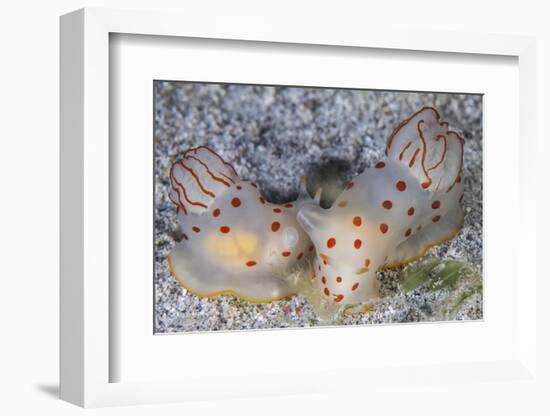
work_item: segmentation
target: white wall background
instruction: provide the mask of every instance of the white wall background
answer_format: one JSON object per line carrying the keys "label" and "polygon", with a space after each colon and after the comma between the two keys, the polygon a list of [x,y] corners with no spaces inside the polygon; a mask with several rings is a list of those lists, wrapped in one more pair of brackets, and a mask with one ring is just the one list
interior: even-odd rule
{"label": "white wall background", "polygon": [[[550,92],[550,41],[549,14],[543,0],[497,1],[463,0],[451,2],[418,0],[413,2],[404,0],[361,2],[335,1],[235,1],[103,0],[74,1],[64,0],[13,0],[4,2],[0,8],[0,178],[1,192],[0,215],[0,316],[2,327],[0,338],[0,414],[74,414],[83,410],[57,400],[58,362],[58,97],[59,76],[58,19],[60,15],[81,7],[103,7],[175,10],[203,15],[222,14],[231,20],[231,15],[244,13],[255,19],[274,19],[284,25],[301,25],[306,31],[309,19],[325,20],[328,32],[349,25],[380,25],[387,21],[400,22],[406,27],[432,28],[438,30],[537,35],[538,63],[538,96],[539,166],[547,166],[546,155],[549,149],[545,125],[550,113],[550,104],[546,98]],[[302,413],[344,414],[354,412],[388,414],[395,412],[450,415],[455,414],[533,414],[544,413],[533,398],[542,392],[532,392],[533,400],[514,394],[515,387],[503,383],[499,388],[502,392],[500,400],[486,400],[485,392],[472,387],[469,397],[453,396],[452,391],[435,385],[431,391],[413,391],[395,396],[390,385],[386,396],[372,397],[366,391],[364,397],[336,394],[330,397],[293,397],[109,409],[93,410],[100,414],[147,414],[154,412],[197,414],[231,413],[293,414]],[[543,201],[538,206],[541,222],[539,248],[543,259],[542,245],[548,226]],[[548,194],[548,174],[541,167],[540,174],[546,174],[546,180],[540,181],[542,194]],[[548,366],[547,354],[541,354],[542,364]],[[538,290],[548,293],[549,284]],[[549,346],[547,333],[544,346]]]}

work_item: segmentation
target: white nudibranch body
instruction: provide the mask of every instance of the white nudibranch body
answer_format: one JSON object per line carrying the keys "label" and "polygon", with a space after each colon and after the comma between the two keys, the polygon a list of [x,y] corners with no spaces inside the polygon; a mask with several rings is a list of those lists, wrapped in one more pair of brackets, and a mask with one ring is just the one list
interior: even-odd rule
{"label": "white nudibranch body", "polygon": [[178,206],[178,221],[183,239],[176,244],[168,259],[173,273],[182,286],[198,296],[209,297],[227,293],[237,296],[251,302],[267,302],[288,296],[293,293],[281,276],[302,264],[313,251],[310,239],[296,220],[297,211],[308,199],[303,189],[298,201],[278,205],[267,202],[254,182],[240,180],[232,166],[207,147],[199,147],[185,152],[182,158],[172,165],[170,175],[172,189],[169,197]]}
{"label": "white nudibranch body", "polygon": [[463,214],[461,205],[463,192],[461,174],[464,140],[456,133],[447,129],[448,124],[440,121],[440,116],[434,108],[423,108],[398,126],[388,140],[386,157],[352,180],[329,209],[324,209],[316,204],[308,203],[298,211],[298,220],[309,235],[316,249],[316,256],[314,264],[314,283],[322,295],[330,302],[349,304],[371,301],[379,297],[379,286],[375,272],[380,268],[404,264],[422,255],[430,247],[452,238],[462,228]]}

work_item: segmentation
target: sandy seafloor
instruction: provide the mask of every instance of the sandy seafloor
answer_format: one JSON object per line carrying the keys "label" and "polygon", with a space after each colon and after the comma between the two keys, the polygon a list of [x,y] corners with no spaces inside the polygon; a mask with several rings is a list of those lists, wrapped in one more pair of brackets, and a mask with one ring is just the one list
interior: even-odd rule
{"label": "sandy seafloor", "polygon": [[[361,172],[383,155],[387,137],[399,122],[426,105],[436,107],[445,121],[465,139],[463,177],[465,187],[464,206],[464,227],[454,239],[430,250],[426,255],[446,259],[459,259],[481,267],[482,255],[482,97],[478,95],[420,93],[206,84],[156,81],[154,86],[155,222],[155,333],[221,330],[234,330],[316,326],[328,322],[320,321],[313,308],[302,295],[267,304],[251,304],[228,295],[210,299],[196,297],[180,286],[171,274],[166,259],[173,246],[176,226],[174,205],[168,198],[170,165],[187,149],[200,145],[208,145],[234,166],[241,178],[255,181],[266,198],[272,202],[284,202],[297,198],[301,176],[327,165],[333,166],[344,182]],[[345,317],[342,324],[366,324],[481,319],[483,301],[481,291],[469,297],[451,315],[442,313],[453,294],[448,290],[432,291],[421,288],[405,293],[399,288],[399,270],[379,272],[382,298],[371,311]]]}

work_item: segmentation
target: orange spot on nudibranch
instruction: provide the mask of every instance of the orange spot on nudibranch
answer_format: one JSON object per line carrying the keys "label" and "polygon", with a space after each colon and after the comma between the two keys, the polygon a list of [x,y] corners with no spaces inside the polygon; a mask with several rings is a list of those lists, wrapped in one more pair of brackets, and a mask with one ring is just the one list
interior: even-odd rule
{"label": "orange spot on nudibranch", "polygon": [[220,226],[220,232],[225,233],[229,233],[230,231],[230,227],[226,226],[222,226],[221,228]]}
{"label": "orange spot on nudibranch", "polygon": [[362,245],[362,241],[360,239],[356,239],[354,242],[354,246],[356,249],[360,249]]}
{"label": "orange spot on nudibranch", "polygon": [[354,186],[354,182],[350,182],[346,185],[345,189],[347,190],[349,190]]}
{"label": "orange spot on nudibranch", "polygon": [[356,274],[361,275],[359,274],[363,274],[369,272],[370,259],[365,259],[364,263],[364,267],[361,268],[356,271]]}
{"label": "orange spot on nudibranch", "polygon": [[377,169],[381,169],[385,167],[385,163],[380,161],[381,162],[376,163],[375,168]]}
{"label": "orange spot on nudibranch", "polygon": [[254,261],[248,261],[244,264],[246,264],[246,266],[251,267],[255,266],[257,263]]}
{"label": "orange spot on nudibranch", "polygon": [[194,232],[199,233],[201,231],[199,227],[193,226],[192,229]]}
{"label": "orange spot on nudibranch", "polygon": [[385,200],[382,204],[382,205],[385,209],[389,209],[388,210],[392,208],[393,204],[392,205],[392,201],[388,200]]}
{"label": "orange spot on nudibranch", "polygon": [[238,189],[236,190],[240,190],[243,188],[239,185],[235,187]]}
{"label": "orange spot on nudibranch", "polygon": [[281,209],[277,208],[275,208],[274,207],[273,212],[277,213],[281,213]]}
{"label": "orange spot on nudibranch", "polygon": [[337,283],[341,283],[342,281],[342,277],[338,276],[337,278],[336,276],[336,281]]}
{"label": "orange spot on nudibranch", "polygon": [[297,260],[300,260],[303,256],[303,252],[300,252],[297,257]]}
{"label": "orange spot on nudibranch", "polygon": [[333,248],[336,244],[336,239],[334,238],[329,238],[326,243],[328,248]]}
{"label": "orange spot on nudibranch", "polygon": [[432,204],[432,209],[437,209],[439,208],[441,204],[440,201],[434,201]]}
{"label": "orange spot on nudibranch", "polygon": [[326,284],[326,277],[324,276],[323,275],[321,280],[323,284]]}
{"label": "orange spot on nudibranch", "polygon": [[355,283],[352,287],[352,291],[358,290],[356,289],[359,287],[359,283]]}
{"label": "orange spot on nudibranch", "polygon": [[289,251],[284,251],[280,254],[284,257],[286,257],[290,256],[291,252]]}
{"label": "orange spot on nudibranch", "polygon": [[388,225],[383,223],[383,224],[380,225],[380,230],[384,235],[388,230],[389,229]]}
{"label": "orange spot on nudibranch", "polygon": [[355,216],[353,219],[353,224],[358,227],[361,226],[362,222],[362,220],[360,216]]}
{"label": "orange spot on nudibranch", "polygon": [[265,198],[264,198],[260,196],[259,199],[259,201],[263,204],[267,203],[266,202]]}
{"label": "orange spot on nudibranch", "polygon": [[236,208],[240,206],[241,204],[241,200],[238,198],[233,198],[231,201],[231,205]]}
{"label": "orange spot on nudibranch", "polygon": [[405,232],[405,237],[407,237],[411,235],[412,231],[409,227]]}
{"label": "orange spot on nudibranch", "polygon": [[434,223],[439,221],[441,217],[438,215],[436,217],[435,215],[432,219],[432,220]]}
{"label": "orange spot on nudibranch", "polygon": [[311,251],[309,252],[313,251],[314,247],[313,245],[310,245],[308,249],[308,251]]}
{"label": "orange spot on nudibranch", "polygon": [[213,210],[212,214],[214,217],[218,217],[219,216],[221,212],[220,209],[217,208]]}
{"label": "orange spot on nudibranch", "polygon": [[292,208],[293,206],[293,204],[292,203],[289,203],[284,205],[286,208]]}
{"label": "orange spot on nudibranch", "polygon": [[338,303],[339,302],[343,300],[344,299],[344,295],[340,294],[336,296],[334,300],[334,302]]}
{"label": "orange spot on nudibranch", "polygon": [[408,216],[410,216],[414,215],[415,211],[414,207],[410,207],[407,212]]}
{"label": "orange spot on nudibranch", "polygon": [[330,291],[329,289],[325,287],[324,292],[324,293],[326,296],[330,296]]}
{"label": "orange spot on nudibranch", "polygon": [[431,182],[425,182],[421,184],[421,187],[424,189],[428,188],[431,184]]}
{"label": "orange spot on nudibranch", "polygon": [[184,233],[182,234],[184,235],[182,235],[185,240],[189,240],[188,236]]}
{"label": "orange spot on nudibranch", "polygon": [[258,187],[256,183],[252,182],[250,183],[252,187],[253,186],[255,188],[257,188]]}
{"label": "orange spot on nudibranch", "polygon": [[274,222],[273,222],[271,226],[271,230],[274,232],[278,231],[280,227],[280,223],[276,221]]}
{"label": "orange spot on nudibranch", "polygon": [[406,187],[406,183],[405,182],[401,180],[396,183],[396,187],[398,191],[402,192],[405,191]]}

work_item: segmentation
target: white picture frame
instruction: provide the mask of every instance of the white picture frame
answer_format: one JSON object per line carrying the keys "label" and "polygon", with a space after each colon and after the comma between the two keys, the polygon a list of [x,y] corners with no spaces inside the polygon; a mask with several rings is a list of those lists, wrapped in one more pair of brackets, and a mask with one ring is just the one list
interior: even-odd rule
{"label": "white picture frame", "polygon": [[[527,208],[533,204],[535,131],[535,43],[533,38],[502,35],[421,32],[396,28],[353,30],[330,34],[313,24],[306,32],[294,27],[282,29],[275,24],[257,25],[244,19],[238,27],[223,20],[206,23],[204,19],[176,14],[98,9],[83,9],[61,17],[61,393],[62,399],[83,406],[99,406],[277,394],[315,393],[367,388],[374,390],[396,378],[405,383],[423,383],[467,381],[480,384],[484,380],[538,383],[536,357],[536,310],[535,293],[537,273],[534,263],[536,219]],[[516,118],[519,131],[514,133],[519,149],[517,156],[517,188],[512,192],[518,198],[513,208],[520,219],[516,234],[515,261],[522,263],[523,273],[521,280],[517,278],[518,269],[512,269],[511,284],[517,284],[511,315],[515,324],[508,335],[513,345],[494,352],[494,360],[486,354],[460,361],[437,356],[433,362],[420,359],[378,367],[369,361],[364,367],[352,368],[344,364],[328,369],[316,369],[312,362],[303,367],[300,380],[290,380],[275,369],[286,363],[284,358],[270,365],[256,365],[262,356],[249,352],[250,362],[239,365],[239,376],[230,380],[221,376],[217,384],[201,375],[199,366],[183,378],[167,378],[165,374],[153,374],[150,368],[144,377],[122,377],[114,371],[125,358],[120,356],[126,350],[113,347],[113,342],[130,324],[113,331],[112,316],[121,313],[113,293],[118,291],[109,278],[113,265],[110,250],[110,227],[114,227],[109,194],[111,175],[117,168],[110,156],[111,115],[110,40],[113,34],[156,36],[178,38],[223,39],[228,42],[261,42],[276,43],[281,50],[296,45],[306,48],[329,45],[332,51],[352,48],[391,51],[432,52],[442,55],[468,55],[473,62],[479,56],[505,56],[517,59],[519,95]],[[204,335],[193,351],[208,353],[208,345],[215,345],[219,336],[234,348],[243,344],[243,333]],[[302,342],[320,343],[321,331],[295,330],[284,331],[286,340],[294,344]],[[439,328],[448,336],[482,337],[485,326],[455,326]],[[176,337],[155,337],[148,327],[156,348],[174,353],[185,339],[174,341]],[[248,337],[256,351],[282,333],[262,331]],[[370,327],[368,332],[381,338],[379,351],[396,336],[395,328],[389,330]],[[429,325],[400,326],[403,334],[431,337]],[[325,328],[325,334],[335,333],[334,337],[367,337],[365,330],[343,333],[334,328]],[[501,325],[500,321],[489,319],[486,325]],[[137,330],[142,335],[147,328],[143,322]],[[146,342],[141,338],[132,338],[134,345]],[[500,327],[500,335],[508,330]],[[490,284],[485,290],[495,290]],[[234,371],[230,366],[223,370]]]}

